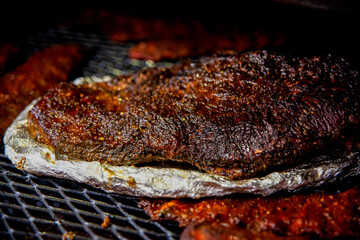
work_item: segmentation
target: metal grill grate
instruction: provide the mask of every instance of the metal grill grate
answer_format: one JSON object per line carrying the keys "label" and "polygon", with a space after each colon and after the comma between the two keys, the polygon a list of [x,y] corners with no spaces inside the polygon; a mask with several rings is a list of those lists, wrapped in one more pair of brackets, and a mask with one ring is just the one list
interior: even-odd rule
{"label": "metal grill grate", "polygon": [[[0,213],[1,217],[0,226],[0,238],[5,239],[61,239],[66,232],[73,232],[77,239],[178,239],[181,228],[177,227],[176,223],[167,222],[161,223],[151,221],[144,211],[137,207],[137,201],[135,197],[116,194],[110,194],[80,183],[52,178],[34,176],[23,172],[15,168],[5,155],[0,154]],[[110,226],[104,229],[101,225],[106,215],[110,218]]]}
{"label": "metal grill grate", "polygon": [[[167,222],[161,223],[151,221],[144,211],[137,207],[137,201],[135,197],[116,194],[110,194],[81,183],[46,177],[37,177],[23,172],[17,169],[4,154],[0,154],[0,239],[63,239],[63,235],[70,232],[75,234],[75,239],[178,239],[182,229],[178,227],[176,223]],[[172,64],[171,62],[162,62],[156,63],[149,61],[142,61],[129,59],[127,53],[131,44],[114,43],[103,36],[86,33],[75,32],[65,29],[49,29],[19,41],[25,55],[29,56],[36,51],[52,44],[67,43],[84,44],[92,53],[87,64],[80,69],[80,76],[98,76],[127,74],[144,68],[168,66]],[[101,226],[106,215],[110,218],[111,225],[105,229]],[[0,150],[3,153],[3,145]]]}
{"label": "metal grill grate", "polygon": [[89,51],[94,53],[86,66],[84,66],[82,76],[98,76],[110,75],[114,76],[126,74],[146,68],[153,67],[167,67],[172,65],[174,63],[167,61],[154,62],[149,60],[145,61],[134,59],[130,59],[128,56],[128,50],[134,44],[128,43],[119,43],[109,40],[106,36],[72,31],[64,28],[65,29],[48,29],[44,32],[40,32],[33,36],[29,36],[18,44],[22,46],[27,50],[27,55],[31,55],[34,51],[39,50],[52,44],[59,44],[63,43],[74,44],[80,44],[88,48]]}

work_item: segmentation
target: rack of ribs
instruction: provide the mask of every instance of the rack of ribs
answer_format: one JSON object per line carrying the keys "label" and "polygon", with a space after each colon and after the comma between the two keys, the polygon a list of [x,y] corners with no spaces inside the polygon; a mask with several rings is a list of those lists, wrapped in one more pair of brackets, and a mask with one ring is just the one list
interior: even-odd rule
{"label": "rack of ribs", "polygon": [[73,18],[63,22],[62,25],[75,29],[91,28],[108,36],[112,41],[125,43],[130,42],[135,44],[129,48],[128,54],[130,58],[155,61],[166,60],[175,60],[187,57],[197,57],[202,55],[215,53],[220,50],[227,50],[246,51],[250,49],[260,49],[282,45],[286,42],[287,36],[282,33],[259,28],[253,30],[249,23],[240,27],[226,21],[211,24],[203,19],[167,19],[165,20],[160,18],[131,15],[104,9],[87,9],[80,14],[77,18]]}
{"label": "rack of ribs", "polygon": [[171,161],[189,163],[200,170],[234,179],[242,179],[261,175],[274,169],[284,169],[307,161],[309,155],[348,141],[348,136],[357,131],[359,120],[359,74],[345,59],[328,55],[312,57],[295,57],[263,50],[244,53],[225,53],[182,62],[170,68],[159,68],[146,70],[126,76],[121,76],[108,82],[76,86],[71,83],[62,84],[47,93],[28,113],[28,121],[31,134],[39,141],[53,147],[60,153],[66,154],[74,159],[104,162],[114,165],[129,165],[157,161]]}
{"label": "rack of ribs", "polygon": [[[183,233],[184,239],[206,239],[207,235],[223,237],[221,239],[234,239],[230,237],[242,237],[247,236],[251,237],[258,236],[262,239],[276,239],[276,236],[291,236],[306,239],[314,235],[323,238],[330,238],[350,236],[360,236],[360,191],[358,187],[353,187],[339,193],[320,192],[289,195],[279,194],[266,197],[248,196],[233,196],[221,198],[210,198],[197,200],[191,199],[142,199],[138,205],[145,210],[152,220],[158,221],[169,220],[178,222],[180,226],[187,226]],[[271,233],[277,235],[271,237]]]}
{"label": "rack of ribs", "polygon": [[4,75],[0,80],[1,85],[0,96],[0,117],[1,121],[0,126],[0,136],[3,136],[7,128],[21,111],[34,99],[43,95],[46,91],[55,86],[59,82],[68,80],[68,76],[78,65],[82,58],[82,51],[80,46],[72,45],[52,45],[35,53],[27,59],[27,61],[12,71]]}

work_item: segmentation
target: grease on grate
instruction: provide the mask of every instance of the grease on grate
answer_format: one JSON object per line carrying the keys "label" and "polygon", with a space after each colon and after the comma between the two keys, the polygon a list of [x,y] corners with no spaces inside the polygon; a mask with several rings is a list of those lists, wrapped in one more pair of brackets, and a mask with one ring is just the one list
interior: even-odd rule
{"label": "grease on grate", "polygon": [[70,231],[71,232],[65,232],[62,237],[62,240],[73,240],[75,236],[75,233]]}
{"label": "grease on grate", "polygon": [[105,216],[102,225],[101,223],[101,227],[105,229],[109,227],[110,227],[111,223],[110,218],[107,216]]}
{"label": "grease on grate", "polygon": [[129,196],[116,194],[109,194],[84,184],[59,179],[33,176],[17,169],[4,155],[0,154],[0,239],[62,239],[66,240],[75,239],[134,239],[145,240],[158,239],[177,240],[183,229],[172,223],[161,223],[153,222],[142,210],[137,207],[137,198]]}

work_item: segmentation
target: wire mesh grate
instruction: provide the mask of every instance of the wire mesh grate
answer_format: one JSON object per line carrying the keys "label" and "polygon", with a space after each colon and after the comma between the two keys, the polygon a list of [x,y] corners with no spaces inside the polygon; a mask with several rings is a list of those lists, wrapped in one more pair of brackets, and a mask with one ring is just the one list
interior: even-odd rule
{"label": "wire mesh grate", "polygon": [[86,47],[88,51],[93,53],[86,65],[82,70],[82,76],[95,76],[100,77],[106,75],[117,76],[131,73],[142,69],[154,67],[166,67],[171,66],[174,62],[164,61],[154,62],[149,60],[145,61],[129,58],[128,52],[133,43],[124,43],[114,42],[108,39],[106,36],[88,33],[75,32],[65,28],[57,29],[59,28],[51,28],[41,32],[37,33],[22,40],[18,43],[26,49],[27,55],[30,55],[36,51],[53,44],[79,44]]}
{"label": "wire mesh grate", "polygon": [[[77,239],[178,239],[182,229],[174,223],[160,223],[151,221],[144,211],[138,208],[136,197],[116,194],[111,194],[84,184],[54,178],[33,176],[17,169],[4,154],[0,154],[0,239],[63,239],[67,233],[73,233]],[[116,43],[111,41],[105,36],[89,33],[75,32],[68,29],[60,29],[56,28],[43,31],[19,40],[18,44],[20,45],[25,56],[30,56],[36,51],[53,44],[62,44],[67,43],[80,44],[86,47],[90,55],[86,64],[79,69],[79,76],[88,77],[99,77],[107,75],[114,76],[126,74],[146,68],[170,66],[172,62],[153,62],[130,59],[127,53],[131,44]],[[106,216],[110,218],[110,226],[105,229],[101,226]],[[0,152],[4,152],[3,146],[0,146]]]}
{"label": "wire mesh grate", "polygon": [[[0,236],[4,239],[63,239],[64,234],[71,232],[75,234],[76,239],[178,239],[182,229],[177,227],[175,223],[166,222],[162,223],[151,221],[144,211],[137,207],[137,197],[108,193],[83,184],[60,179],[34,176],[17,170],[4,155],[0,154],[0,213],[1,217],[0,226]],[[105,228],[102,225],[106,216],[110,218],[110,226]]]}

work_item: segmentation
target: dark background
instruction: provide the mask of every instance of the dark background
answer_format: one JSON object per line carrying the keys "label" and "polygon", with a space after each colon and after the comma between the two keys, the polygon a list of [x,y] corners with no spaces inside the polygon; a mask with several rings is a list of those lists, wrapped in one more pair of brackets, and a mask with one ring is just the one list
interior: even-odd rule
{"label": "dark background", "polygon": [[0,8],[0,21],[1,35],[0,42],[11,42],[50,27],[54,27],[61,20],[75,17],[83,10],[89,8],[104,8],[144,16],[153,16],[159,18],[194,18],[203,20],[211,23],[222,22],[233,24],[246,28],[259,27],[286,33],[290,38],[286,50],[315,54],[330,53],[350,57],[358,61],[360,39],[359,34],[360,11],[356,1],[324,0],[309,0],[305,1],[293,0],[279,0],[271,1],[267,0],[239,1],[214,1],[214,3],[183,0],[185,1],[112,1],[108,0],[96,1],[49,1],[44,3],[33,1],[24,3],[16,1],[7,3]]}

